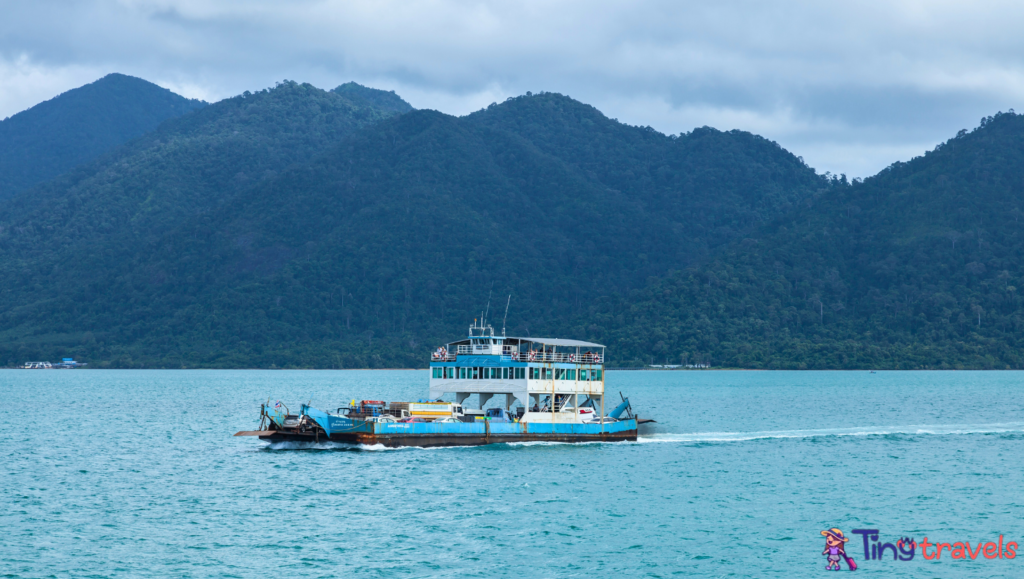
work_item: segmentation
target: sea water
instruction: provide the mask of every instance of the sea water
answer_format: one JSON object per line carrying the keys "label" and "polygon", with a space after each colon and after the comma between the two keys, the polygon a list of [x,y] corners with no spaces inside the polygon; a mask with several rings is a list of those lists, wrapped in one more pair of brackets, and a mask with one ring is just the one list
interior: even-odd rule
{"label": "sea water", "polygon": [[0,455],[3,459],[0,489],[0,575],[7,577],[807,577],[826,575],[823,530],[837,526],[850,538],[846,550],[863,572],[882,577],[1024,577],[1024,554],[1015,558],[924,559],[919,551],[911,561],[864,559],[862,529],[879,529],[878,542],[895,542],[902,537],[944,542],[1024,541],[1024,372],[843,372],[607,371],[608,399],[627,394],[636,413],[658,423],[636,443],[492,445],[488,447],[392,450],[334,445],[273,445],[232,433],[257,428],[259,403],[280,400],[294,412],[302,402],[331,411],[353,399],[416,400],[426,395],[427,371],[190,371],[0,370]]}

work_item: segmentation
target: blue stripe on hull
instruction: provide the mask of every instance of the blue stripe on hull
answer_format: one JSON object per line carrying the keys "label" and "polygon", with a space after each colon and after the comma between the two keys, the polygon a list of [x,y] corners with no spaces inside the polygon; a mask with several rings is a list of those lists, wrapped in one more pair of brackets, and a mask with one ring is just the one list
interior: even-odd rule
{"label": "blue stripe on hull", "polygon": [[[634,419],[605,424],[585,424],[526,423],[479,422],[469,423],[374,423],[340,417],[328,416],[331,441],[370,445],[381,444],[387,446],[464,446],[533,441],[563,442],[632,441],[637,438],[637,425]],[[280,431],[260,438],[271,441],[293,440],[308,441],[320,441],[323,437],[311,432]]]}
{"label": "blue stripe on hull", "polygon": [[635,431],[637,427],[635,420],[626,420],[602,425],[598,424],[561,423],[513,423],[491,422],[486,424],[482,421],[471,423],[376,423],[374,433],[378,435],[409,435],[424,434],[443,435],[447,434],[456,435],[472,434],[481,435],[521,435],[525,434],[542,435],[550,434],[565,435],[596,435]]}

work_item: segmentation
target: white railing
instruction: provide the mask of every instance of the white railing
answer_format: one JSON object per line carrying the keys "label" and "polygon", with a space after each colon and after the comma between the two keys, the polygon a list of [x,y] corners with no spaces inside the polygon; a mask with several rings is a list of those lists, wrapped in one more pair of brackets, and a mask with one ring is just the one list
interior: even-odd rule
{"label": "white railing", "polygon": [[[504,346],[501,356],[501,361],[530,362],[573,363],[588,364],[603,364],[603,359],[601,355],[592,353],[581,354],[569,353],[555,353],[540,351],[518,352],[512,347]],[[450,353],[444,348],[440,348],[432,353],[432,361],[456,361],[457,355],[492,355],[492,346],[488,345],[484,346],[459,345],[456,353]]]}

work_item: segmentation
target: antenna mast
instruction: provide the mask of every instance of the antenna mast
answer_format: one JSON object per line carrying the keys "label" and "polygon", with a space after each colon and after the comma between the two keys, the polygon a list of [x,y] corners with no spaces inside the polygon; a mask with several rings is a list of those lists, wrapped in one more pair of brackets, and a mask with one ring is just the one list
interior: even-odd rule
{"label": "antenna mast", "polygon": [[482,327],[485,323],[487,313],[489,313],[489,304],[491,300],[491,291],[489,291],[489,294],[485,314],[483,315],[483,319],[481,323]]}
{"label": "antenna mast", "polygon": [[506,306],[505,315],[503,319],[502,336],[505,337],[506,333],[505,329],[507,317],[508,310],[510,302],[511,295],[509,295],[508,298],[507,304]]}

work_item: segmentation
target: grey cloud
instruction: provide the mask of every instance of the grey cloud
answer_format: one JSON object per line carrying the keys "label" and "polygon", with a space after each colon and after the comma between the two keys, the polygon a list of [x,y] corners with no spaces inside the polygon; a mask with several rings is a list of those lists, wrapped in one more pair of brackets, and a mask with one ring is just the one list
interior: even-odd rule
{"label": "grey cloud", "polygon": [[64,90],[80,84],[85,71],[131,73],[197,98],[216,99],[267,86],[287,77],[329,88],[350,79],[399,92],[416,106],[460,115],[528,89],[557,91],[595,105],[610,117],[672,133],[703,125],[750,130],[777,141],[819,169],[864,176],[931,147],[989,114],[1019,105],[1024,94],[1024,41],[1014,27],[1024,14],[1024,6],[993,1],[958,5],[902,0],[841,4],[790,0],[770,3],[735,0],[715,3],[563,1],[559,2],[388,1],[142,0],[40,1],[5,6],[0,32],[0,118],[49,97],[64,78]]}

